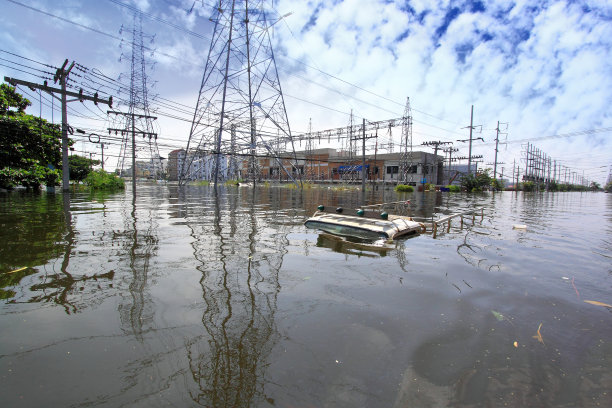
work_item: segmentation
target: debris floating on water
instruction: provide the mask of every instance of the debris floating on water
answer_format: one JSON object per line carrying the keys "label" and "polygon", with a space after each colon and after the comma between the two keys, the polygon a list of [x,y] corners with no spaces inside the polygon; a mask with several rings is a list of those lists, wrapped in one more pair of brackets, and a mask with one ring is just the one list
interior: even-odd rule
{"label": "debris floating on water", "polygon": [[544,342],[540,331],[542,326],[542,323],[540,323],[538,328],[537,330],[537,334],[532,338],[536,339],[543,344],[545,344]]}
{"label": "debris floating on water", "polygon": [[513,229],[518,229],[525,230],[527,229],[527,225],[521,224],[514,224],[513,227]]}
{"label": "debris floating on water", "polygon": [[10,274],[16,273],[27,269],[28,269],[28,267],[23,267],[21,268],[7,272],[5,273]]}
{"label": "debris floating on water", "polygon": [[504,316],[500,313],[493,310],[491,310],[492,314],[495,316],[498,321],[502,321],[504,320]]}
{"label": "debris floating on water", "polygon": [[589,300],[584,300],[584,302],[595,305],[600,306],[606,307],[608,308],[612,308],[612,305],[605,303],[597,301]]}

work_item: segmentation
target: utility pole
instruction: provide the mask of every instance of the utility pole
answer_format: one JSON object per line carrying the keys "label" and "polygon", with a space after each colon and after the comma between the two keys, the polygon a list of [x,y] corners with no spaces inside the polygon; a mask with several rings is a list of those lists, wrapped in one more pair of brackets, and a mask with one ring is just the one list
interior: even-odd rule
{"label": "utility pole", "polygon": [[[497,169],[498,160],[497,162],[498,152],[499,139],[500,131],[500,123],[498,120],[497,124],[496,133],[496,137],[495,142],[496,140],[495,151],[494,170],[494,179],[496,179]],[[501,123],[506,125],[506,130],[508,124],[506,123]]]}
{"label": "utility pole", "polygon": [[[111,114],[126,116],[131,118],[132,147],[132,187],[133,197],[137,196],[136,195],[136,144],[135,137],[136,133],[141,134],[144,136],[154,137],[157,138],[157,134],[149,132],[141,131],[136,131],[135,126],[135,118],[151,119],[155,120],[157,117],[146,115],[142,115],[131,113],[118,112],[116,111],[110,110],[106,113]],[[125,129],[109,128],[108,129],[109,132],[114,131],[118,131],[125,132]]]}
{"label": "utility pole", "polygon": [[469,142],[468,161],[468,174],[471,174],[471,164],[472,146],[472,142],[473,122],[473,104],[471,107],[471,111],[470,128],[469,126],[470,132]]}
{"label": "utility pole", "polygon": [[[468,127],[470,130],[469,135],[469,139],[463,140],[458,140],[456,141],[462,142],[469,141],[468,160],[468,174],[471,174],[472,151],[473,131],[475,127],[481,126],[482,125],[474,126],[473,123],[473,104],[471,107],[471,111],[470,126]],[[475,139],[479,139],[483,141],[484,143],[484,139],[481,137]]]}
{"label": "utility pole", "polygon": [[437,169],[438,167],[437,152],[439,148],[440,145],[450,144],[454,143],[449,141],[445,142],[439,141],[426,141],[428,142],[423,142],[422,145],[427,146],[433,146],[434,148],[434,163],[435,173],[434,171],[435,176],[434,180],[434,184],[438,185],[438,173]]}
{"label": "utility pole", "polygon": [[452,158],[452,154],[453,152],[457,152],[460,149],[450,147],[446,149],[443,149],[444,152],[449,154],[449,162],[447,174],[448,176],[448,183],[451,184],[451,177],[450,173],[452,169],[452,163],[453,159]]}
{"label": "utility pole", "polygon": [[[366,179],[366,158],[365,154],[366,150],[366,122],[365,118],[363,118],[362,127],[362,135],[363,139],[362,148],[362,202],[365,193]],[[364,201],[361,205],[365,205]]]}
{"label": "utility pole", "polygon": [[[97,92],[93,96],[85,95],[82,89],[77,93],[66,90],[66,83],[69,75],[75,64],[74,60],[66,70],[68,62],[67,58],[61,68],[57,69],[56,73],[54,77],[54,82],[60,82],[61,89],[49,87],[46,80],[43,85],[7,77],[3,77],[5,81],[13,86],[22,85],[34,89],[38,89],[47,92],[53,97],[61,100],[62,106],[62,187],[63,191],[69,191],[68,141],[68,131],[67,106],[68,102],[89,100],[96,104],[100,102],[112,107],[112,96],[107,100],[99,99]],[[67,100],[68,95],[76,99]],[[60,94],[62,98],[59,98],[54,94]]]}
{"label": "utility pole", "polygon": [[101,147],[101,162],[102,170],[104,170],[104,144],[102,143],[100,143]]}

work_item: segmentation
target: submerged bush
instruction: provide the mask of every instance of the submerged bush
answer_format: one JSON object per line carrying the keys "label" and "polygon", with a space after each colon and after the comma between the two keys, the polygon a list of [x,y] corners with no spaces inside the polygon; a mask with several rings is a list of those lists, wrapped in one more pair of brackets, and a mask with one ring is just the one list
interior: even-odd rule
{"label": "submerged bush", "polygon": [[210,185],[210,181],[206,180],[199,180],[191,183],[189,184],[196,186],[208,186]]}
{"label": "submerged bush", "polygon": [[89,173],[85,179],[85,183],[90,189],[95,190],[121,190],[125,188],[125,184],[124,180],[119,177],[115,174],[109,173],[103,170],[96,170]]}
{"label": "submerged bush", "polygon": [[446,185],[448,186],[444,186],[449,189],[450,192],[461,192],[461,187],[457,185]]}
{"label": "submerged bush", "polygon": [[400,184],[396,186],[394,190],[397,192],[414,192],[414,188],[413,186]]}

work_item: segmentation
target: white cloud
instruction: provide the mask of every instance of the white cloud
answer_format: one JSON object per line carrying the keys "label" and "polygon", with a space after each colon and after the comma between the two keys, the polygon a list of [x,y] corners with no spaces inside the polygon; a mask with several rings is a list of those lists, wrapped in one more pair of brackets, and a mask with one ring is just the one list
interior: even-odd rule
{"label": "white cloud", "polygon": [[[281,0],[275,3],[275,18],[291,13],[274,27],[275,52],[292,129],[304,132],[311,116],[315,130],[348,125],[349,111],[374,121],[402,115],[406,97],[410,97],[415,119],[415,143],[425,140],[454,140],[466,137],[470,106],[474,105],[475,123],[484,125],[483,137],[491,143],[497,121],[510,122],[508,140],[531,139],[552,157],[573,148],[581,157],[612,150],[612,140],[607,133],[589,136],[548,140],[538,137],[589,129],[612,127],[612,118],[607,104],[612,98],[612,26],[605,16],[612,15],[612,7],[608,1],[592,1],[587,5],[563,0],[545,4],[537,0],[485,1],[486,11],[472,13],[458,1],[410,1],[411,14],[404,3],[378,0],[314,1]],[[16,36],[17,28],[8,24],[2,24],[1,38],[20,38],[20,49],[39,59],[69,57],[112,73],[118,57],[117,44],[102,36],[66,23],[58,24],[17,6],[8,4],[6,10],[27,20],[30,27],[44,27],[44,36],[32,29]],[[166,99],[180,98],[189,105],[195,105],[209,41],[145,17],[143,30],[157,35],[155,60],[160,64],[151,74]],[[210,37],[209,12],[198,2],[192,11],[193,0],[174,2],[132,0],[132,4],[173,24]],[[61,13],[63,17],[116,35],[121,23],[131,25],[131,18],[119,7],[95,7],[79,1]],[[507,162],[521,158],[520,143],[507,145],[501,158]],[[476,154],[493,155],[493,147],[478,142]],[[445,28],[445,23],[452,6],[460,10]],[[40,0],[40,7],[49,9],[54,4],[49,0]],[[333,76],[321,74],[318,69]]]}

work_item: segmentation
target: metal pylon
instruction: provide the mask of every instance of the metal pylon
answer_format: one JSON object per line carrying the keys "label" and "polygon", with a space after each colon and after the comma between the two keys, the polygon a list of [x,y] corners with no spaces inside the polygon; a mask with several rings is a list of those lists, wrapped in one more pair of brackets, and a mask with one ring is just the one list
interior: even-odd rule
{"label": "metal pylon", "polygon": [[413,164],[412,123],[412,116],[409,97],[407,99],[404,114],[402,118],[402,136],[400,149],[401,153],[400,166],[400,176],[398,179],[404,182],[412,181],[412,175],[409,175]]}
{"label": "metal pylon", "polygon": [[129,97],[128,113],[122,115],[123,123],[121,127],[126,131],[122,132],[123,138],[117,166],[123,172],[126,157],[130,156],[129,147],[130,132],[135,128],[144,140],[146,147],[140,150],[147,150],[150,162],[150,168],[153,177],[160,178],[163,170],[157,142],[157,134],[154,129],[149,102],[149,86],[148,77],[146,72],[148,64],[144,54],[145,47],[144,42],[145,36],[152,42],[153,36],[143,34],[142,27],[142,13],[135,12],[133,16],[133,24],[131,28],[131,48],[129,56],[130,64],[130,87],[120,87],[120,93],[127,93]]}
{"label": "metal pylon", "polygon": [[[210,20],[215,24],[187,144],[187,158],[179,172],[179,182],[183,181],[183,175],[188,173],[192,153],[203,150],[204,144],[210,148],[203,153],[213,155],[215,159],[214,182],[226,178],[224,161],[231,155],[241,158],[250,157],[248,175],[253,178],[254,158],[261,156],[272,157],[289,178],[295,181],[295,176],[302,177],[298,168],[294,147],[270,37],[270,30],[275,21],[270,20],[265,6],[266,0],[218,0]],[[277,150],[277,130],[281,138],[290,144],[291,152]],[[232,147],[231,129],[236,132]]]}

